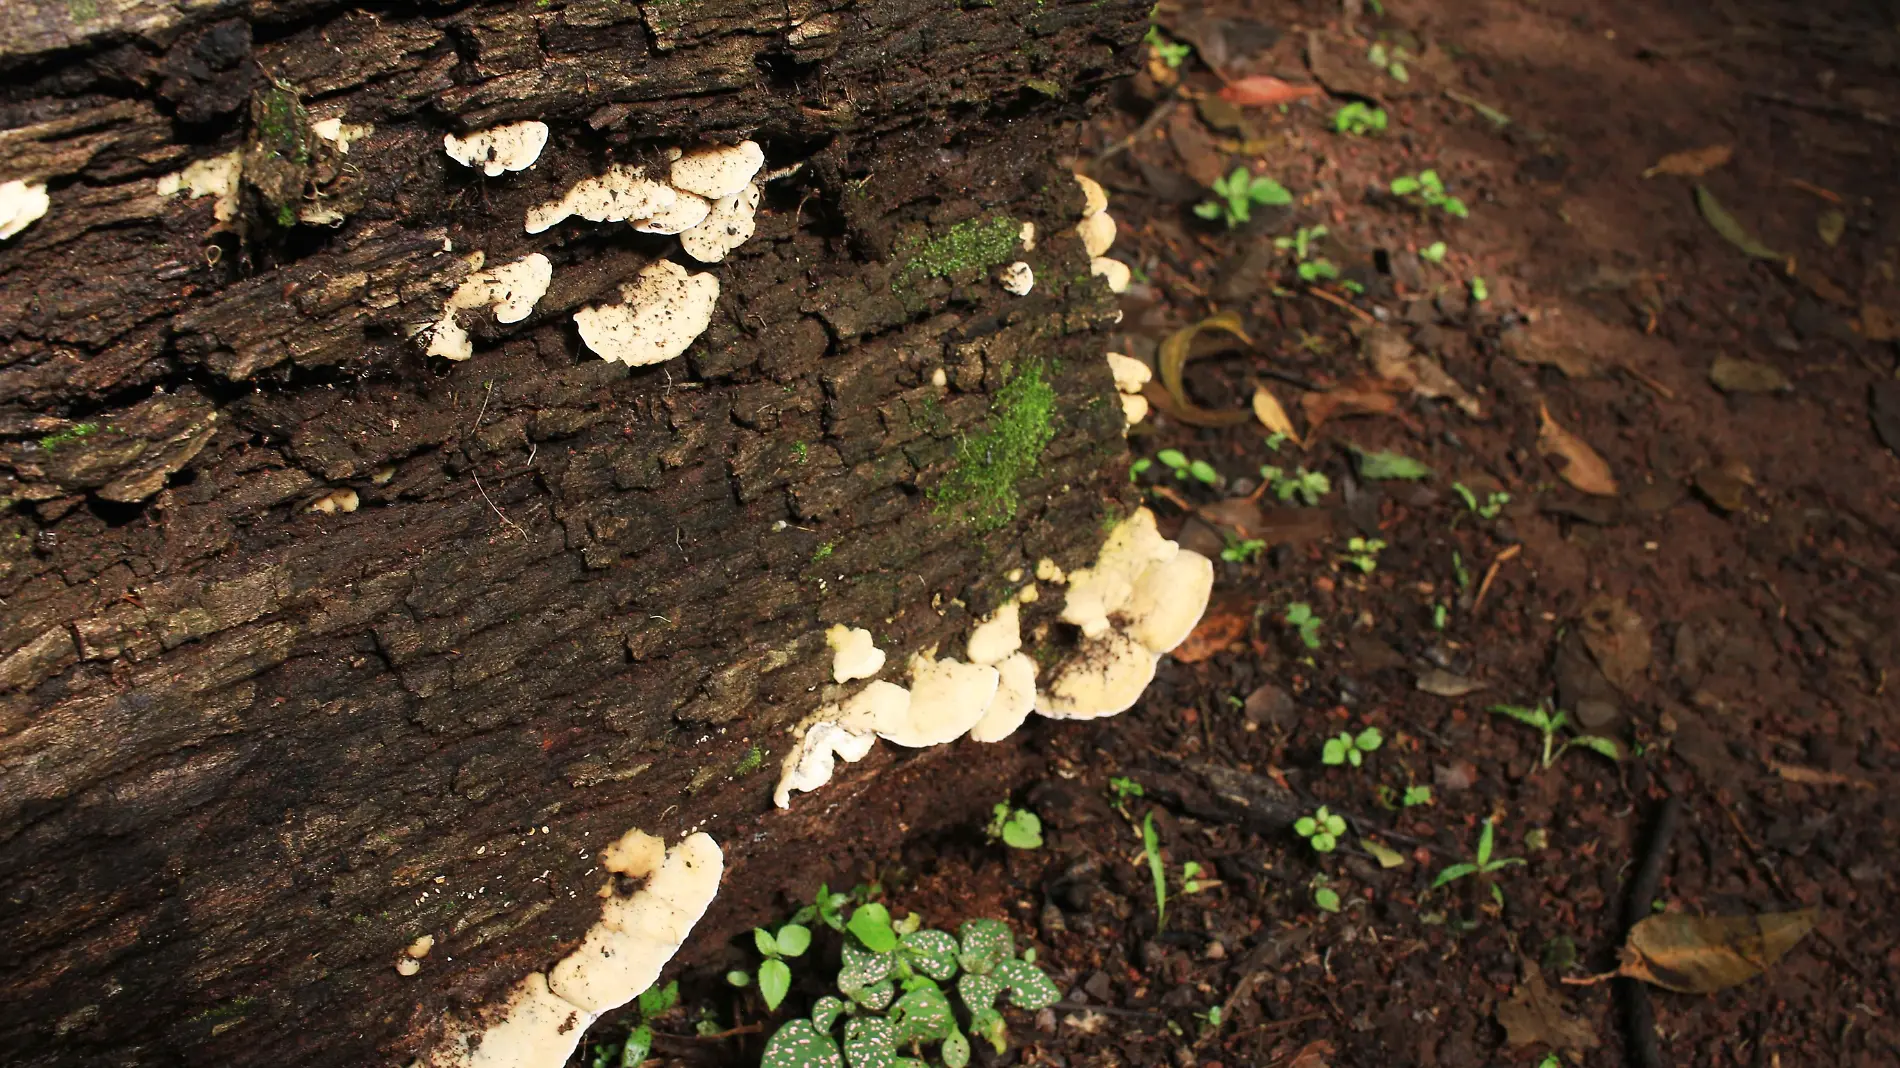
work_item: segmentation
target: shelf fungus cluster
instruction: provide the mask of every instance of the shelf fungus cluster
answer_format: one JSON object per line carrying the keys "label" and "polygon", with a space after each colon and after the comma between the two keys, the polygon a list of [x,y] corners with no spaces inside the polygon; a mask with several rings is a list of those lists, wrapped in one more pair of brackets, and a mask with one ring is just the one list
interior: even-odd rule
{"label": "shelf fungus cluster", "polygon": [[1132,706],[1152,679],[1159,658],[1183,642],[1203,614],[1212,590],[1213,568],[1210,560],[1159,535],[1152,512],[1142,508],[1111,531],[1093,566],[1064,575],[1052,563],[1038,568],[1038,579],[1067,587],[1059,619],[1079,631],[1078,650],[1042,684],[1037,663],[1022,647],[1022,606],[1039,600],[1037,585],[1029,583],[974,627],[965,642],[965,661],[938,658],[933,649],[910,658],[908,687],[874,677],[885,664],[868,631],[839,625],[828,632],[836,683],[872,678],[849,697],[825,705],[796,728],[797,743],[783,760],[774,803],[788,808],[791,794],[815,790],[830,780],[839,758],[852,763],[868,754],[877,738],[912,748],[946,744],[966,735],[979,742],[1000,742],[1020,727],[1032,711],[1057,719],[1086,719],[1116,714]]}
{"label": "shelf fungus cluster", "polygon": [[13,180],[0,183],[0,240],[11,239],[46,214],[50,207],[50,200],[45,183]]}
{"label": "shelf fungus cluster", "polygon": [[478,251],[468,257],[472,271],[445,302],[441,318],[434,324],[427,354],[458,361],[468,360],[473,354],[472,343],[458,316],[460,312],[490,308],[499,324],[518,322],[528,317],[551,283],[552,265],[545,255],[534,253],[500,267],[482,270],[484,254]]}
{"label": "shelf fungus cluster", "polygon": [[1117,235],[1117,226],[1107,211],[1108,199],[1104,188],[1092,178],[1077,173],[1075,177],[1083,192],[1085,200],[1084,212],[1075,230],[1090,258],[1090,272],[1103,278],[1113,293],[1123,293],[1131,280],[1131,269],[1124,263],[1106,256]]}
{"label": "shelf fungus cluster", "polygon": [[[601,893],[604,903],[601,919],[589,929],[579,947],[548,971],[531,973],[511,990],[505,1001],[477,1024],[452,1027],[446,1040],[418,1063],[414,1068],[560,1068],[568,1062],[586,1030],[598,1016],[628,1003],[651,986],[717,894],[725,859],[717,843],[704,832],[690,835],[668,850],[661,839],[634,829],[603,851],[598,860],[611,876]],[[619,883],[645,880],[632,894],[621,891]]]}
{"label": "shelf fungus cluster", "polygon": [[1138,423],[1149,413],[1150,406],[1142,390],[1152,378],[1153,372],[1145,363],[1121,353],[1109,352],[1106,356],[1128,427]]}

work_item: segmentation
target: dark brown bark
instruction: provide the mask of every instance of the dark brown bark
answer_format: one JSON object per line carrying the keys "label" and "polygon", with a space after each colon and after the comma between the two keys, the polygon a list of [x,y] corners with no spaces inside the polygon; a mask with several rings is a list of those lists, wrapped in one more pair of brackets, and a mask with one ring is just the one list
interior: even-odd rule
{"label": "dark brown bark", "polygon": [[[481,1002],[571,948],[597,913],[591,852],[631,825],[668,836],[706,828],[728,849],[728,882],[694,945],[714,944],[781,888],[849,865],[863,839],[827,846],[839,829],[880,817],[913,829],[962,816],[1007,782],[1022,755],[1005,745],[975,773],[953,755],[878,753],[826,792],[778,814],[768,798],[787,728],[819,702],[827,624],[869,625],[895,658],[940,641],[946,656],[1016,567],[1089,558],[1116,491],[1121,418],[1100,352],[1110,305],[1069,230],[1081,200],[1058,160],[1073,109],[1126,60],[1147,9],[1127,2],[873,0],[855,5],[751,2],[411,4],[358,10],[328,3],[12,0],[0,20],[0,178],[47,181],[53,209],[0,251],[0,1041],[10,1064],[357,1065],[406,1061],[448,1010]],[[614,224],[522,233],[524,211],[609,162],[652,158],[664,145],[747,136],[766,145],[769,166],[806,165],[769,189],[757,236],[721,265],[720,311],[686,358],[631,373],[582,349],[570,319],[675,244]],[[158,195],[157,178],[264,137],[255,103],[271,92],[375,132],[295,177],[348,212],[338,229],[276,225],[271,189],[253,183],[230,227],[215,227],[210,200]],[[981,533],[930,498],[1007,377],[1040,360],[1058,394],[1057,433],[1010,524]],[[406,329],[433,319],[466,268],[443,242],[501,263],[538,250],[555,262],[554,286],[525,323],[475,323],[476,358],[456,365],[425,359]],[[904,276],[907,249],[992,212],[1038,224],[1036,292],[1009,298],[980,270]],[[487,180],[444,157],[442,134],[525,117],[549,121],[555,137],[532,171]],[[423,932],[438,940],[420,976],[398,977],[394,955]],[[354,514],[311,513],[313,501],[343,487],[359,495]],[[770,754],[757,774],[737,773],[756,745]]]}

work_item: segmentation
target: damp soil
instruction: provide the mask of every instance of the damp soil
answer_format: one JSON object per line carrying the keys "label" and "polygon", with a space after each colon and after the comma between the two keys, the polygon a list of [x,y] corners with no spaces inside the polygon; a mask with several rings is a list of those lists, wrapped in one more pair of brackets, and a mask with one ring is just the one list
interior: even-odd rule
{"label": "damp soil", "polygon": [[[1007,918],[1066,992],[1056,1010],[1012,1016],[1012,1047],[981,1065],[1365,1065],[1631,1064],[1643,1056],[1618,982],[1576,983],[1613,969],[1630,920],[1629,885],[1667,798],[1684,806],[1646,912],[1733,915],[1820,908],[1817,929],[1758,978],[1710,995],[1650,992],[1657,1064],[1892,1064],[1900,1060],[1899,792],[1900,414],[1893,333],[1900,311],[1895,11],[1882,5],[1744,0],[1726,5],[1418,0],[1385,5],[1254,5],[1158,12],[1166,38],[1199,46],[1176,70],[1156,61],[1086,131],[1081,166],[1109,187],[1122,257],[1136,269],[1118,345],[1151,364],[1169,335],[1218,311],[1239,312],[1248,341],[1202,340],[1185,368],[1185,396],[1204,409],[1245,409],[1262,386],[1288,411],[1300,439],[1272,442],[1260,423],[1197,429],[1159,409],[1128,436],[1134,458],[1175,450],[1219,474],[1212,484],[1157,462],[1133,476],[1171,536],[1220,560],[1210,614],[1134,710],[1103,723],[1030,725],[1031,779],[1009,799],[1042,818],[1042,848],[1009,850],[973,824],[915,841],[895,826],[852,831],[891,844],[877,863],[832,872],[834,887],[877,880],[889,905],[947,927],[975,915]],[[777,1017],[719,980],[755,958],[740,941],[685,973],[686,1011],[662,1021],[661,1063],[753,1065]],[[1211,180],[1239,165],[1282,182],[1294,199],[1231,229],[1193,213]],[[1538,731],[1489,709],[1551,703],[1615,744],[1621,760],[1573,746],[1544,768]],[[1498,1015],[1534,969],[1563,1001],[1564,1032],[1508,1036]],[[1351,821],[1336,850],[1321,855],[1284,824],[1288,797],[1299,812],[1325,805]],[[1329,90],[1281,105],[1234,106],[1218,90],[1251,75]],[[1405,389],[1373,366],[1376,346],[1436,362],[1454,385]],[[1437,873],[1471,856],[1487,819],[1511,868],[1433,888]],[[1390,180],[1432,169],[1469,217],[1390,195]],[[1383,741],[1358,767],[1323,762],[1325,740],[1375,727]],[[1151,815],[1171,881],[1163,928],[1138,826]],[[1383,108],[1388,128],[1356,137],[1334,131],[1334,113],[1354,99]],[[1277,239],[1323,225],[1309,253],[1338,273],[1305,280]],[[1367,455],[1388,451],[1430,468],[1417,480],[1367,478]],[[1276,488],[1305,467],[1331,486],[1312,507]],[[1284,616],[1297,602],[1320,621],[1311,646]],[[691,1013],[709,1013],[718,1037],[691,1038]],[[1115,778],[1143,783],[1143,796],[1115,803]],[[962,783],[923,779],[914,788],[951,797]],[[1197,893],[1180,885],[1186,862],[1203,869]],[[793,1007],[819,990],[816,976],[794,987]]]}

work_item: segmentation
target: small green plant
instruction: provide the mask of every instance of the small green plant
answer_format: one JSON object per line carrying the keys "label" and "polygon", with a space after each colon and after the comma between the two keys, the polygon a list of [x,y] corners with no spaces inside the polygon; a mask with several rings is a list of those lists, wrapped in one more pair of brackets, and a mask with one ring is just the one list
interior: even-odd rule
{"label": "small green plant", "polygon": [[1504,903],[1504,894],[1491,877],[1506,867],[1526,864],[1522,857],[1493,858],[1495,826],[1494,819],[1488,818],[1484,822],[1474,862],[1463,862],[1449,866],[1438,874],[1431,887],[1435,890],[1455,881],[1475,874],[1488,884],[1493,898],[1501,907]]}
{"label": "small green plant", "polygon": [[1382,732],[1375,727],[1367,727],[1356,735],[1349,732],[1342,732],[1324,743],[1322,751],[1322,763],[1329,766],[1348,764],[1355,768],[1362,766],[1364,755],[1379,749],[1383,742]]}
{"label": "small green plant", "polygon": [[78,441],[95,433],[100,429],[98,424],[90,422],[81,422],[65,430],[39,438],[38,445],[42,450],[54,451],[63,445]]}
{"label": "small green plant", "polygon": [[1213,1005],[1207,1011],[1193,1014],[1203,1021],[1207,1031],[1216,1031],[1221,1027],[1224,1016],[1222,1005]]}
{"label": "small green plant", "polygon": [[1474,492],[1459,482],[1454,482],[1451,487],[1461,498],[1469,510],[1483,520],[1488,521],[1495,519],[1512,499],[1508,492],[1500,491],[1489,492],[1481,505]]}
{"label": "small green plant", "polygon": [[1165,865],[1161,855],[1157,833],[1153,824],[1153,813],[1149,812],[1144,818],[1142,825],[1142,841],[1153,884],[1157,910],[1157,933],[1165,929],[1165,912],[1167,901],[1167,882]]}
{"label": "small green plant", "polygon": [[1340,107],[1333,116],[1333,124],[1336,132],[1352,136],[1363,136],[1370,133],[1386,131],[1388,121],[1385,110],[1354,100]]}
{"label": "small green plant", "polygon": [[1172,449],[1163,449],[1157,453],[1156,458],[1159,462],[1173,471],[1177,479],[1191,478],[1213,487],[1220,482],[1220,475],[1210,464],[1199,460],[1190,460],[1180,451]]}
{"label": "small green plant", "polygon": [[1449,608],[1442,602],[1433,604],[1431,620],[1433,629],[1441,631],[1446,628],[1449,618]]}
{"label": "small green plant", "polygon": [[1385,44],[1376,42],[1368,48],[1367,61],[1382,69],[1396,81],[1403,83],[1409,82],[1409,72],[1403,62],[1411,57],[1404,48],[1395,47],[1388,49]]}
{"label": "small green plant", "polygon": [[1301,280],[1309,284],[1339,278],[1340,271],[1330,260],[1312,255],[1312,250],[1317,241],[1328,233],[1327,227],[1323,226],[1301,227],[1292,236],[1276,238],[1274,243],[1277,250],[1293,252],[1296,263],[1296,270]]}
{"label": "small green plant", "polygon": [[1429,478],[1432,474],[1432,469],[1423,463],[1396,452],[1382,450],[1378,451],[1358,451],[1357,456],[1360,475],[1367,480],[1380,481],[1394,480],[1419,481]]}
{"label": "small green plant", "polygon": [[1271,486],[1277,498],[1282,501],[1290,501],[1297,495],[1307,506],[1315,506],[1331,488],[1329,478],[1322,473],[1309,471],[1302,466],[1296,469],[1296,473],[1289,475],[1279,466],[1265,465],[1260,468],[1260,474]]}
{"label": "small green plant", "polygon": [[1388,545],[1383,540],[1352,537],[1348,542],[1344,560],[1364,573],[1370,573],[1376,570],[1378,554]]}
{"label": "small green plant", "polygon": [[1431,786],[1416,785],[1406,786],[1402,794],[1400,804],[1406,808],[1429,804],[1434,801]]}
{"label": "small green plant", "polygon": [[794,442],[793,453],[796,462],[802,464],[808,461],[809,455],[809,449],[808,444],[802,441]]}
{"label": "small green plant", "polygon": [[1489,293],[1487,284],[1482,276],[1473,276],[1470,281],[1469,286],[1471,298],[1474,302],[1483,303],[1489,299]]}
{"label": "small green plant", "polygon": [[1448,251],[1447,243],[1441,240],[1433,243],[1420,250],[1418,254],[1420,259],[1435,265],[1442,264]]}
{"label": "small green plant", "polygon": [[1470,574],[1463,563],[1461,553],[1455,550],[1452,554],[1453,571],[1455,580],[1460,589],[1468,589],[1470,585]]}
{"label": "small green plant", "polygon": [[[938,1044],[937,1055],[948,1068],[964,1068],[971,1061],[971,1036],[988,1041],[999,1054],[1007,1049],[1007,1026],[998,1006],[1005,993],[1016,1008],[1037,1012],[1060,999],[1058,988],[1034,963],[1033,949],[1017,955],[1013,935],[1003,922],[986,918],[964,922],[955,937],[944,931],[924,928],[916,913],[895,924],[883,906],[871,902],[854,909],[848,920],[836,984],[840,995],[818,997],[809,1016],[787,1021],[771,1036],[760,1068],[881,1068],[922,1061],[901,1059],[900,1050],[922,1058],[924,1044]],[[947,991],[953,984],[963,1009],[961,1021]],[[842,1045],[834,1033],[843,1021]]]}
{"label": "small green plant", "polygon": [[1288,605],[1283,616],[1284,622],[1295,627],[1304,645],[1310,650],[1318,650],[1321,646],[1319,632],[1324,622],[1316,616],[1310,605],[1304,602],[1295,602]]}
{"label": "small green plant", "polygon": [[1144,38],[1144,42],[1152,46],[1165,64],[1171,69],[1178,69],[1192,52],[1192,45],[1171,41],[1163,34],[1158,26],[1152,25]]}
{"label": "small green plant", "polygon": [[[1538,730],[1542,737],[1541,768],[1547,770],[1572,746],[1578,746],[1597,753],[1614,762],[1620,761],[1622,754],[1616,742],[1608,737],[1577,733],[1566,712],[1552,710],[1547,702],[1532,708],[1503,704],[1491,706],[1489,711],[1508,717]],[[1570,732],[1570,737],[1558,740],[1565,731]]]}
{"label": "small green plant", "polygon": [[1145,792],[1140,783],[1131,778],[1118,776],[1108,779],[1108,787],[1115,808],[1125,819],[1131,818],[1127,810],[1127,802],[1143,797]]}
{"label": "small green plant", "polygon": [[1133,483],[1138,482],[1139,476],[1151,469],[1154,462],[1151,458],[1142,457],[1132,462],[1129,471],[1129,481]]}
{"label": "small green plant", "polygon": [[1182,870],[1181,885],[1183,893],[1190,895],[1197,894],[1219,884],[1217,880],[1201,878],[1205,873],[1201,865],[1193,861],[1184,862]]}
{"label": "small green plant", "polygon": [[679,1002],[679,987],[676,980],[663,986],[653,986],[639,996],[636,1002],[636,1024],[622,1041],[595,1043],[591,1050],[590,1068],[636,1068],[645,1063],[652,1049],[654,1034],[649,1022],[674,1008]]}
{"label": "small green plant", "polygon": [[1468,218],[1469,210],[1461,199],[1448,195],[1436,170],[1428,169],[1413,175],[1406,175],[1393,179],[1388,186],[1391,194],[1431,208],[1436,207],[1448,214],[1460,218]]}
{"label": "small green plant", "polygon": [[1253,205],[1286,206],[1292,203],[1292,195],[1285,187],[1271,178],[1253,175],[1244,165],[1223,178],[1217,178],[1212,189],[1217,199],[1201,202],[1192,209],[1198,217],[1210,220],[1222,219],[1228,229],[1250,222]]}
{"label": "small green plant", "polygon": [[1317,853],[1331,853],[1337,846],[1339,838],[1346,832],[1347,824],[1343,818],[1330,812],[1326,806],[1321,806],[1310,816],[1299,817],[1294,826],[1296,833],[1306,841]]}
{"label": "small green plant", "polygon": [[993,807],[993,817],[985,832],[991,840],[1000,840],[1011,848],[1027,850],[1040,848],[1043,843],[1040,819],[1032,812],[1022,809],[1014,809],[1006,802],[1000,802]]}
{"label": "small green plant", "polygon": [[835,542],[824,542],[814,552],[811,559],[812,564],[820,563],[832,556],[836,548]]}
{"label": "small green plant", "polygon": [[1226,544],[1220,554],[1222,561],[1246,564],[1256,560],[1266,548],[1266,542],[1261,539],[1239,539],[1229,535],[1226,539]]}
{"label": "small green plant", "polygon": [[1325,874],[1315,874],[1309,885],[1313,888],[1313,898],[1315,905],[1323,911],[1337,914],[1341,908],[1341,898],[1337,891],[1330,887],[1330,880]]}

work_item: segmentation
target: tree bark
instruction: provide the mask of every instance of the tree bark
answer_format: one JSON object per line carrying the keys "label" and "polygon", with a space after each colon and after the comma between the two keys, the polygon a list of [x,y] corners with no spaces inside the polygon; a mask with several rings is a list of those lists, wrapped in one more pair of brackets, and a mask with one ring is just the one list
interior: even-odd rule
{"label": "tree bark", "polygon": [[[357,1065],[407,1062],[449,1014],[483,1003],[571,949],[599,913],[594,851],[634,825],[669,839],[705,828],[727,849],[727,884],[691,943],[703,954],[782,891],[847,868],[884,834],[966,818],[1024,766],[1015,745],[968,755],[881,752],[782,814],[769,799],[789,728],[828,697],[827,625],[868,626],[894,661],[935,644],[943,655],[1044,556],[1071,568],[1091,558],[1118,503],[1123,421],[1101,353],[1113,307],[1071,231],[1083,199],[1062,164],[1068,122],[1132,54],[1147,7],[1127,0],[769,0],[562,0],[348,7],[321,0],[10,0],[0,19],[0,180],[47,184],[52,207],[0,250],[0,1047],[12,1065]],[[719,310],[685,358],[630,372],[585,350],[571,321],[678,242],[611,223],[523,233],[524,212],[612,162],[656,162],[665,148],[749,137],[795,174],[768,184],[757,235],[719,266]],[[473,249],[499,265],[538,250],[555,262],[552,286],[525,322],[472,321],[475,358],[453,365],[422,350]],[[947,492],[995,420],[997,391],[1029,374],[1055,390],[1054,439],[989,514]],[[533,169],[490,179],[445,157],[443,133],[542,119],[554,135]],[[231,153],[296,163],[282,175],[251,166],[225,221],[213,197],[160,192],[164,177]],[[1018,299],[996,286],[993,244],[963,247],[1002,224],[1036,224],[1035,290]],[[370,127],[343,152],[299,138],[324,118]],[[401,949],[423,933],[437,941],[415,977],[394,970]],[[295,224],[317,207],[342,216],[336,226]],[[1060,656],[1061,630],[1044,628],[1038,653]],[[273,154],[271,137],[312,147]]]}

